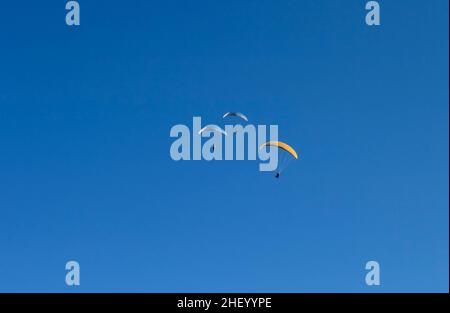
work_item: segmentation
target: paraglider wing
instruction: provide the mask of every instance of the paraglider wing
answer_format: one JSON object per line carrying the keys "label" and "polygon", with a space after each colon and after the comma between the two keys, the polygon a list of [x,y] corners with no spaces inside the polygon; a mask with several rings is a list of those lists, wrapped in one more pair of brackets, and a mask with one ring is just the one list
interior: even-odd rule
{"label": "paraglider wing", "polygon": [[222,134],[226,136],[228,136],[227,135],[226,131],[225,131],[219,127],[215,125],[208,125],[201,129],[198,133],[200,135],[204,132],[214,132]]}
{"label": "paraglider wing", "polygon": [[275,146],[281,149],[282,149],[290,154],[296,159],[298,159],[298,155],[296,151],[290,146],[287,144],[283,142],[277,141],[269,141],[265,143],[263,143],[260,147],[260,149],[262,149],[267,146]]}
{"label": "paraglider wing", "polygon": [[248,122],[248,118],[242,113],[238,112],[228,112],[223,115],[223,118],[231,116],[235,116],[240,118],[246,121],[247,122]]}

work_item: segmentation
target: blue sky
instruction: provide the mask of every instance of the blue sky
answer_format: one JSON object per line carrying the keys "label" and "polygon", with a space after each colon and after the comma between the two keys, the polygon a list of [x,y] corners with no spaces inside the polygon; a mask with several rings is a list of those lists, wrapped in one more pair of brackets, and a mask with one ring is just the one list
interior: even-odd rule
{"label": "blue sky", "polygon": [[[449,214],[448,0],[405,0],[381,1],[381,27],[372,28],[365,26],[365,0],[241,1],[131,1],[81,0],[81,27],[66,27],[64,1],[3,2],[0,8],[0,291],[55,291],[194,292],[198,291],[311,292],[388,292],[448,291],[449,263]],[[279,124],[280,138],[294,146],[301,156],[278,180],[268,173],[260,173],[256,161],[174,162],[170,157],[170,128],[177,123],[190,124],[193,116],[201,116],[204,121],[218,124],[226,111],[243,111],[254,124]],[[65,262],[76,259],[81,265],[81,286],[70,288],[65,285]],[[365,286],[365,262],[376,259],[381,265],[381,287]]]}

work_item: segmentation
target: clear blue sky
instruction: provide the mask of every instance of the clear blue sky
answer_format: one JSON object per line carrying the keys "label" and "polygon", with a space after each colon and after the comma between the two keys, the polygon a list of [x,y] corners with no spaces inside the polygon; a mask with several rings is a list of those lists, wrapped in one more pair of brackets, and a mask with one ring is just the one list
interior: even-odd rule
{"label": "clear blue sky", "polygon": [[[409,0],[381,1],[382,25],[376,29],[365,26],[365,0],[331,0],[131,1],[81,0],[81,26],[73,29],[65,25],[65,1],[1,2],[0,16],[0,291],[171,291],[366,292],[389,291],[448,291],[449,241],[449,125],[448,0]],[[301,156],[278,181],[272,174],[259,172],[256,161],[208,162],[173,162],[169,155],[171,126],[191,122],[193,116],[201,116],[205,122],[220,122],[224,111],[243,111],[253,123],[279,125],[280,137],[294,146]],[[75,260],[81,264],[81,287],[65,287],[65,262]],[[381,287],[365,286],[365,262],[376,259],[381,265]]]}

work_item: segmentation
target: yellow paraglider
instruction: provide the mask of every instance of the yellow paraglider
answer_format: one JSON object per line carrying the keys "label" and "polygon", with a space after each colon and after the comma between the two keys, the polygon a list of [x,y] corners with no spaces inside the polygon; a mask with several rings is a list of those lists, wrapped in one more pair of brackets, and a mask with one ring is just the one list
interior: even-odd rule
{"label": "yellow paraglider", "polygon": [[[298,159],[298,155],[296,151],[289,145],[283,142],[277,141],[268,141],[260,146],[260,150],[268,146],[275,146],[285,151],[293,157],[293,158]],[[290,157],[287,161],[284,157],[285,161],[281,162],[285,164],[279,166],[275,176],[275,178],[279,178],[281,174],[282,171],[287,167],[288,163],[291,158]]]}
{"label": "yellow paraglider", "polygon": [[260,150],[261,149],[267,146],[276,146],[284,150],[289,153],[296,159],[298,159],[298,155],[297,153],[292,147],[285,143],[280,141],[268,141],[260,146]]}

